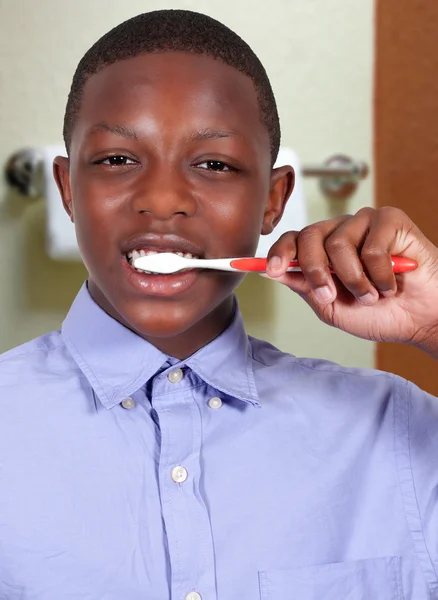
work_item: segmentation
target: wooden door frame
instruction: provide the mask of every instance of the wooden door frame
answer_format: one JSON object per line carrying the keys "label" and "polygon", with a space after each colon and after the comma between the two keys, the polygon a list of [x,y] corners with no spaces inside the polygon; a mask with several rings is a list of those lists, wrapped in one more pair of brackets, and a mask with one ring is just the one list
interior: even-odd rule
{"label": "wooden door frame", "polygon": [[[375,11],[374,145],[375,203],[378,207],[390,205],[403,209],[423,231],[429,239],[438,245],[438,1],[422,0],[376,0]],[[424,389],[438,396],[438,363],[414,348],[398,344],[377,344],[376,351],[376,368],[396,373],[412,381]]]}

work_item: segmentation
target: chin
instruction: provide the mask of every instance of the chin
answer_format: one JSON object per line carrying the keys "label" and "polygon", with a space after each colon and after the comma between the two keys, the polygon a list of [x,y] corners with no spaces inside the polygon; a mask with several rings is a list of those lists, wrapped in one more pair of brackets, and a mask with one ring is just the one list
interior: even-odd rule
{"label": "chin", "polygon": [[181,306],[172,306],[171,303],[154,303],[156,306],[144,306],[145,302],[136,307],[131,304],[122,313],[122,319],[133,331],[145,338],[170,338],[180,336],[193,327],[205,316],[205,311],[199,305],[195,305],[196,312]]}

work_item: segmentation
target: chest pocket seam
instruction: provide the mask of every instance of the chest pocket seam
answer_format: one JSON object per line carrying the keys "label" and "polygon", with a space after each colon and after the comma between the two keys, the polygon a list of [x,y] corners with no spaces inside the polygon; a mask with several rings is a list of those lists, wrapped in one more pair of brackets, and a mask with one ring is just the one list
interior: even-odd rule
{"label": "chest pocket seam", "polygon": [[266,571],[260,571],[259,574],[260,596],[260,600],[270,600],[269,595],[267,576],[267,575]]}

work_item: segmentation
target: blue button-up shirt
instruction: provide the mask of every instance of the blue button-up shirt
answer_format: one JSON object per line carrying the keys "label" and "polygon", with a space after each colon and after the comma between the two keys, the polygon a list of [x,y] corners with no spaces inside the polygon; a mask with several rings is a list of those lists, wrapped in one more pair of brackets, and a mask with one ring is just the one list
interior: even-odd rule
{"label": "blue button-up shirt", "polygon": [[438,400],[395,376],[374,371],[349,369],[323,361],[298,359],[246,335],[238,308],[233,323],[223,334],[188,359],[181,362],[167,356],[111,318],[96,305],[83,286],[60,331],[53,332],[2,355],[0,363],[0,600],[301,600],[425,600],[438,598]]}

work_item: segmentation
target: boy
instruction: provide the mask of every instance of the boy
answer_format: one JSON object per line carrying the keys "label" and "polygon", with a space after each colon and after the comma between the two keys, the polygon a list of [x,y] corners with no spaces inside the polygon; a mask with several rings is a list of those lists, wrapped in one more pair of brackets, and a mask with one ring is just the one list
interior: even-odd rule
{"label": "boy", "polygon": [[[438,401],[404,380],[385,373],[348,369],[322,361],[298,359],[246,336],[233,292],[242,277],[227,273],[195,270],[167,276],[138,273],[131,264],[137,252],[182,252],[203,258],[252,255],[260,233],[268,234],[278,222],[294,183],[291,167],[272,169],[281,139],[275,101],[265,71],[249,47],[225,26],[205,16],[185,11],[158,11],[133,18],[108,33],[87,52],[76,70],[66,110],[64,133],[69,158],[56,158],[55,174],[66,209],[75,223],[79,245],[89,275],[61,329],[5,354],[0,361],[0,598],[11,600],[184,600],[316,600],[424,600],[437,597],[438,537]],[[270,252],[270,276],[303,296],[323,321],[367,339],[405,341],[438,357],[438,251],[403,213],[395,209],[365,210],[284,235]],[[389,255],[406,255],[419,262],[416,271],[394,279]],[[285,274],[286,264],[297,255],[305,274]],[[334,280],[327,269],[330,260],[338,276]]]}

